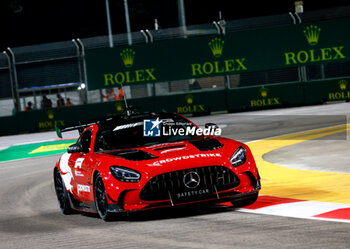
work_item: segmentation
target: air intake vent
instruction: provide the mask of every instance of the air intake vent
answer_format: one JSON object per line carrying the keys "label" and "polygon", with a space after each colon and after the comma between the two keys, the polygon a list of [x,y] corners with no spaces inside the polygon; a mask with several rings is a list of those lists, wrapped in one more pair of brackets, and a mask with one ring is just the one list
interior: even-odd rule
{"label": "air intake vent", "polygon": [[201,167],[170,172],[163,174],[158,175],[149,180],[140,193],[140,197],[142,200],[149,201],[168,200],[170,195],[174,196],[178,193],[189,191],[189,188],[185,186],[184,179],[185,174],[191,172],[195,172],[199,177],[199,183],[197,187],[192,190],[201,189],[211,189],[214,194],[215,189],[219,191],[227,190],[235,187],[239,185],[239,179],[231,170],[226,167],[222,166],[208,166],[206,167]]}
{"label": "air intake vent", "polygon": [[154,151],[158,151],[170,149],[177,148],[185,147],[185,145],[172,145],[174,146],[170,146],[158,148],[154,149]]}
{"label": "air intake vent", "polygon": [[189,141],[192,144],[199,150],[202,151],[208,151],[218,149],[222,147],[223,146],[218,140],[211,138],[205,138],[205,139]]}
{"label": "air intake vent", "polygon": [[140,161],[153,159],[158,157],[151,154],[141,150],[133,149],[135,150],[129,150],[117,151],[108,153],[108,154],[124,158],[124,159],[134,161]]}

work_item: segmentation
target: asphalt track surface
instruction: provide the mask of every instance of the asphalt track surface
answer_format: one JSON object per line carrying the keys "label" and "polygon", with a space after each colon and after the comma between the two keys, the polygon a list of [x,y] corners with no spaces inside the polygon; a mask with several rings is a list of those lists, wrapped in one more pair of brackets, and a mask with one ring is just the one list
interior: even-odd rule
{"label": "asphalt track surface", "polygon": [[[191,207],[160,209],[123,215],[117,221],[105,222],[93,215],[76,214],[65,216],[59,211],[53,186],[52,169],[60,155],[55,155],[0,163],[0,248],[294,248],[350,248],[350,223],[285,217],[271,215],[242,212],[232,207],[221,206],[205,207]],[[223,128],[223,136],[246,142],[298,132],[343,124],[350,116],[350,102],[317,106],[303,107],[233,114],[220,114],[203,117],[190,118],[201,126],[208,122],[214,122]],[[350,144],[347,132],[342,132],[273,150],[263,156],[265,160],[291,168],[315,170],[320,171],[350,173]],[[17,143],[47,139],[54,139],[53,133],[38,134],[9,137],[0,137],[1,145],[5,147]]]}

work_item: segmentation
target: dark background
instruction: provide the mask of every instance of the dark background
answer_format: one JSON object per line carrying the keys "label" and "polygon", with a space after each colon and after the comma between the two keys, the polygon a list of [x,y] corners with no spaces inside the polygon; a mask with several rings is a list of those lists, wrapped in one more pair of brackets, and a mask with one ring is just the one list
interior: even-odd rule
{"label": "dark background", "polygon": [[[7,47],[12,47],[58,41],[69,40],[73,38],[82,38],[103,35],[108,35],[105,5],[105,0],[0,0],[0,7],[0,38],[0,52]],[[294,1],[288,0],[269,0],[263,1],[239,0],[184,0],[185,4],[187,25],[209,23],[218,19],[218,13],[221,9],[225,21],[258,16],[262,16],[294,12]],[[177,0],[128,0],[132,32],[144,29],[154,29],[154,19],[157,18],[161,28],[166,28],[178,26],[178,15]],[[113,34],[125,33],[126,31],[123,0],[109,0]],[[336,7],[339,6],[350,5],[349,1],[343,0],[324,1],[304,0],[304,11]]]}

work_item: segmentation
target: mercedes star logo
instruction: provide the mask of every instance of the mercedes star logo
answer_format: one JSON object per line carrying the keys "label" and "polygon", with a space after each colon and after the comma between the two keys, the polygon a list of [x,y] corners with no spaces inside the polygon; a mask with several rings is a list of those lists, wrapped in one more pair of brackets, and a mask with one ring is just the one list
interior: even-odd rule
{"label": "mercedes star logo", "polygon": [[184,185],[188,188],[192,189],[198,187],[198,186],[200,182],[200,177],[197,172],[192,171],[187,173],[186,173],[183,178]]}

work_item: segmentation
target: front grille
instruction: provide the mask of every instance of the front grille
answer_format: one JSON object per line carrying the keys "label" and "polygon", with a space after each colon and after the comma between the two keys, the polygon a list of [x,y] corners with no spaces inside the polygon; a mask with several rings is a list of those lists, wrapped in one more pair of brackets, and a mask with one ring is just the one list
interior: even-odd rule
{"label": "front grille", "polygon": [[[177,193],[179,193],[199,189],[210,188],[213,192],[226,190],[233,188],[239,185],[239,179],[231,170],[226,167],[220,166],[208,166],[206,167],[201,167],[170,172],[158,175],[149,180],[143,188],[140,193],[140,199],[147,201],[151,201],[166,200]],[[200,179],[200,183],[196,188],[192,189],[187,188],[184,183],[183,179],[185,174],[189,172],[195,172],[199,175]]]}

